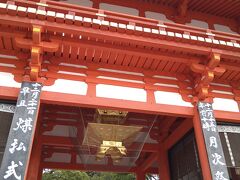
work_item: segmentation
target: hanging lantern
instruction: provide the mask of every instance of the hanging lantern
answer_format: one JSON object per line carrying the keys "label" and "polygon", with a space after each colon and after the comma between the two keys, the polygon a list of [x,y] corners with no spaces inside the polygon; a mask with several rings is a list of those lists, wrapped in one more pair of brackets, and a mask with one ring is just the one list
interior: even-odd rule
{"label": "hanging lantern", "polygon": [[115,163],[122,159],[122,157],[127,155],[127,150],[126,145],[129,145],[133,143],[139,131],[143,128],[139,126],[133,126],[119,125],[124,123],[125,117],[127,116],[127,112],[120,111],[106,110],[99,110],[99,108],[96,112],[95,119],[96,123],[88,123],[87,126],[84,139],[82,144],[88,146],[97,147],[96,160],[100,160],[109,155]]}

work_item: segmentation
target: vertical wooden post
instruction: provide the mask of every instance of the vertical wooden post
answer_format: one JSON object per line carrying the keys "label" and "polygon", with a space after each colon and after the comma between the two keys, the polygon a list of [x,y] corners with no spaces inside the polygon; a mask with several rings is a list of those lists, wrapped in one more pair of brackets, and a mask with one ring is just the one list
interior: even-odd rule
{"label": "vertical wooden post", "polygon": [[136,173],[136,180],[145,180],[146,176],[145,178],[145,172],[143,172],[140,170],[139,169]]}
{"label": "vertical wooden post", "polygon": [[211,180],[212,178],[209,164],[208,160],[208,156],[207,154],[205,142],[202,130],[202,128],[198,112],[197,107],[197,105],[195,105],[194,110],[193,124],[195,135],[199,156],[202,172],[204,180]]}
{"label": "vertical wooden post", "polygon": [[96,97],[96,84],[91,82],[87,82],[88,87],[87,92],[87,96],[92,97]]}
{"label": "vertical wooden post", "polygon": [[147,94],[147,102],[150,104],[155,104],[156,103],[155,99],[154,90],[146,88],[145,87]]}
{"label": "vertical wooden post", "polygon": [[38,118],[38,120],[34,137],[34,141],[31,154],[30,156],[30,160],[27,175],[26,180],[31,180],[36,179],[37,176],[39,180],[41,180],[40,177],[41,179],[42,169],[40,165],[41,163],[42,144],[41,127],[42,114],[40,114]]}
{"label": "vertical wooden post", "polygon": [[95,78],[99,75],[96,72],[96,68],[95,66],[91,66],[90,68],[89,66],[89,72],[88,70],[86,74],[87,74],[86,82],[88,87],[87,90],[87,96],[95,98],[96,96],[96,85],[97,85],[95,81]]}
{"label": "vertical wooden post", "polygon": [[38,173],[37,180],[42,180],[42,178],[43,168],[40,166],[42,165],[40,165]]}
{"label": "vertical wooden post", "polygon": [[37,178],[35,177],[38,177],[40,169],[41,158],[41,154],[42,146],[41,138],[36,138],[34,143],[33,146],[28,169],[26,180],[32,180]]}
{"label": "vertical wooden post", "polygon": [[159,157],[158,161],[159,165],[159,175],[160,179],[166,180],[170,180],[169,162],[168,157],[168,153],[165,147],[164,146],[160,146],[159,153]]}

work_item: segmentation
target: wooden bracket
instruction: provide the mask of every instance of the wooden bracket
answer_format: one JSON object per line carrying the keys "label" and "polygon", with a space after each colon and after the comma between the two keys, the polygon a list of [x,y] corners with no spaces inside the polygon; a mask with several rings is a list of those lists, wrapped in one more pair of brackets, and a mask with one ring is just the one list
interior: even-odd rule
{"label": "wooden bracket", "polygon": [[198,64],[194,63],[190,65],[192,66],[190,67],[192,71],[198,74],[200,74],[200,78],[196,79],[195,80],[195,85],[194,87],[198,97],[198,99],[204,100],[209,97],[209,92],[210,84],[214,79],[215,76],[218,76],[224,73],[225,71],[225,69],[217,66],[220,64],[220,54],[212,52],[210,55],[209,59],[210,59],[207,65],[202,64]]}
{"label": "wooden bracket", "polygon": [[231,82],[232,90],[232,91],[234,95],[234,98],[239,104],[240,100],[240,83],[238,82],[233,82],[232,84]]}
{"label": "wooden bracket", "polygon": [[193,92],[191,88],[189,88],[192,80],[190,79],[192,78],[187,78],[186,76],[182,75],[181,75],[177,77],[178,81],[179,91],[179,93],[184,101],[188,102],[192,102],[192,100]]}
{"label": "wooden bracket", "polygon": [[[30,68],[30,80],[33,81],[37,81],[39,74],[39,73],[41,70],[41,63],[42,65],[41,58],[41,52],[42,48],[41,47],[37,47],[33,46],[31,48],[31,60],[29,64]],[[32,42],[37,45],[38,44],[40,44],[41,40],[41,36],[42,28],[39,26],[33,26]]]}
{"label": "wooden bracket", "polygon": [[33,43],[38,44],[40,44],[41,40],[41,37],[42,27],[38,26],[35,26],[34,24],[33,29],[33,36],[32,34]]}
{"label": "wooden bracket", "polygon": [[32,47],[31,52],[31,60],[29,64],[30,68],[30,80],[33,81],[37,81],[39,74],[39,73],[41,70],[42,59],[41,56],[41,48],[37,47]]}
{"label": "wooden bracket", "polygon": [[31,52],[31,56],[29,64],[30,70],[29,76],[31,81],[38,81],[39,78],[41,78],[40,75],[42,63],[42,58],[43,52],[55,52],[58,50],[59,46],[59,44],[58,43],[50,42],[46,42],[42,41],[42,35],[43,27],[42,27],[38,25],[33,25],[32,30],[32,39],[29,39],[21,37],[17,37],[15,38],[16,46],[23,49],[29,49]]}

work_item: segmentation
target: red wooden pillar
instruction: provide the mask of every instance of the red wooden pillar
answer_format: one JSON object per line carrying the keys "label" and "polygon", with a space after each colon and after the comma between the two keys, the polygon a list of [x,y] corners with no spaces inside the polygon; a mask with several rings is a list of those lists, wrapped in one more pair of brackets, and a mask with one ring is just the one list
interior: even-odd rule
{"label": "red wooden pillar", "polygon": [[168,153],[165,147],[164,146],[160,146],[159,153],[159,157],[158,161],[159,165],[159,175],[160,179],[165,180],[170,180],[169,162],[168,157]]}
{"label": "red wooden pillar", "polygon": [[42,177],[43,169],[40,164],[40,168],[39,168],[37,180],[42,180]]}
{"label": "red wooden pillar", "polygon": [[[42,145],[41,138],[36,138],[35,143],[34,141],[33,148],[31,154],[29,165],[28,169],[27,178],[26,180],[36,180],[36,177],[42,177],[38,174],[41,173],[42,169],[40,165],[41,163],[41,153],[42,147],[41,147]],[[39,178],[38,180],[40,180]]]}
{"label": "red wooden pillar", "polygon": [[202,130],[201,122],[199,116],[197,108],[197,105],[195,105],[194,110],[193,126],[194,128],[195,136],[198,149],[199,156],[202,172],[204,180],[211,180],[212,178],[211,174],[210,169],[207,152],[206,147]]}
{"label": "red wooden pillar", "polygon": [[[41,180],[42,178],[42,172],[41,161],[42,143],[41,132],[40,127],[41,129],[41,120],[42,116],[43,115],[39,114],[38,120],[35,133],[34,135],[34,139],[32,148],[30,156],[30,158],[27,175],[26,180],[36,180],[37,177],[37,180]],[[41,113],[41,110],[40,111]]]}
{"label": "red wooden pillar", "polygon": [[136,173],[136,180],[145,180],[145,172],[143,172],[140,170],[139,169]]}

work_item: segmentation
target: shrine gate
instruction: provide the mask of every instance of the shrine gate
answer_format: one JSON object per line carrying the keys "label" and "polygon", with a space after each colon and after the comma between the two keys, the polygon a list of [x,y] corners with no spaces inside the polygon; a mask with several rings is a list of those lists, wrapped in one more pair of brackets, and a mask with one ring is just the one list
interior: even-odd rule
{"label": "shrine gate", "polygon": [[146,174],[158,174],[161,180],[201,180],[240,180],[240,34],[240,2],[227,0],[120,0],[62,0],[58,1],[42,0],[0,0],[0,160],[1,164],[0,179],[7,180],[41,180],[43,169],[61,169],[87,171],[134,172],[137,180],[144,180]]}

